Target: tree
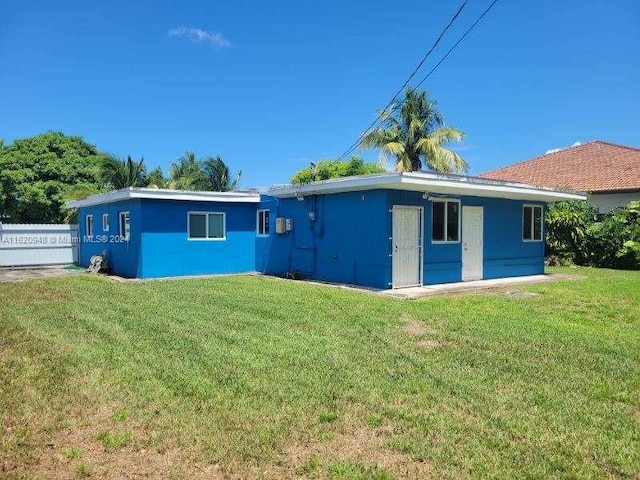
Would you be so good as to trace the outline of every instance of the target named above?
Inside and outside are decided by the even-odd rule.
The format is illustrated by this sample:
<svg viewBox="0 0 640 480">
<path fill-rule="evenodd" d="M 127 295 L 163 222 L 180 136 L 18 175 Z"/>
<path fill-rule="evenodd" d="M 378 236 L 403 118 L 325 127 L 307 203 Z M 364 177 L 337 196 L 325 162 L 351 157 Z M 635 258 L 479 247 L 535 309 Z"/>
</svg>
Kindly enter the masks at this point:
<svg viewBox="0 0 640 480">
<path fill-rule="evenodd" d="M 640 202 L 630 202 L 626 207 L 599 216 L 596 222 L 596 210 L 586 202 L 560 202 L 550 207 L 545 219 L 546 230 L 547 252 L 550 263 L 571 263 L 606 268 L 640 269 Z"/>
<path fill-rule="evenodd" d="M 204 182 L 204 174 L 201 166 L 196 157 L 194 152 L 190 151 L 186 151 L 185 154 L 172 164 L 169 170 L 171 187 L 180 190 L 198 190 L 198 187 Z"/>
<path fill-rule="evenodd" d="M 170 188 L 170 182 L 166 177 L 165 179 L 162 169 L 159 167 L 157 167 L 146 174 L 144 181 L 144 183 L 147 187 L 158 188 Z"/>
<path fill-rule="evenodd" d="M 144 157 L 138 162 L 132 160 L 129 155 L 125 161 L 108 154 L 104 160 L 102 166 L 102 175 L 103 181 L 113 189 L 121 189 L 131 187 L 140 187 L 145 185 L 146 170 L 144 164 Z"/>
<path fill-rule="evenodd" d="M 386 172 L 383 167 L 374 163 L 364 162 L 359 156 L 352 156 L 349 161 L 329 160 L 320 161 L 293 174 L 290 179 L 291 183 L 296 184 L 309 183 L 315 181 L 324 180 L 332 178 L 380 173 Z"/>
<path fill-rule="evenodd" d="M 424 168 L 442 173 L 466 172 L 469 166 L 466 161 L 455 152 L 443 146 L 452 141 L 462 141 L 465 133 L 452 127 L 445 126 L 443 116 L 437 108 L 437 102 L 428 98 L 427 92 L 408 87 L 403 101 L 394 105 L 382 115 L 383 126 L 372 129 L 365 134 L 361 141 L 361 148 L 376 148 L 380 150 L 382 159 L 386 160 L 389 154 L 393 155 L 397 158 L 396 171 L 418 171 Z"/>
<path fill-rule="evenodd" d="M 632 201 L 626 207 L 610 212 L 601 221 L 590 226 L 587 232 L 587 248 L 591 265 L 604 268 L 640 269 L 640 201 Z"/>
<path fill-rule="evenodd" d="M 241 172 L 238 172 L 233 179 L 229 168 L 219 156 L 198 160 L 194 152 L 188 151 L 170 166 L 171 187 L 182 190 L 223 191 L 229 191 L 236 188 L 241 178 Z"/>
<path fill-rule="evenodd" d="M 80 136 L 67 136 L 59 132 L 49 132 L 35 136 L 17 140 L 0 148 L 0 220 L 18 223 L 56 223 L 64 221 L 68 213 L 65 203 L 69 193 L 74 187 L 96 192 L 105 189 L 101 178 L 101 166 L 105 156 L 97 151 L 95 146 L 86 142 Z"/>
<path fill-rule="evenodd" d="M 91 195 L 101 193 L 101 189 L 94 185 L 82 184 L 76 184 L 67 191 L 64 197 L 65 202 L 83 199 Z M 78 214 L 77 209 L 68 209 L 62 222 L 70 224 L 78 222 Z"/>
<path fill-rule="evenodd" d="M 219 156 L 214 157 L 210 157 L 202 161 L 201 164 L 204 175 L 204 181 L 202 186 L 202 190 L 206 190 L 224 192 L 231 191 L 235 189 L 239 182 L 241 177 L 241 171 L 239 171 L 233 179 L 231 178 L 230 169 Z"/>
<path fill-rule="evenodd" d="M 545 233 L 547 257 L 555 256 L 560 263 L 571 263 L 584 264 L 587 260 L 586 242 L 588 227 L 594 223 L 597 213 L 594 207 L 586 201 L 563 201 L 552 204 L 545 215 Z"/>
</svg>

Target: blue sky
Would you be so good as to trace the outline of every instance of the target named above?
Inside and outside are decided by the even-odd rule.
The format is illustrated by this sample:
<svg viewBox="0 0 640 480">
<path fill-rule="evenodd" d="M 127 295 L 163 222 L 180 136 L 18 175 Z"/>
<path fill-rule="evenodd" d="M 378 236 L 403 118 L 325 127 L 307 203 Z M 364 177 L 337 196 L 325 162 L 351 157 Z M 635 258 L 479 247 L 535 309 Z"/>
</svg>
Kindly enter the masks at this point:
<svg viewBox="0 0 640 480">
<path fill-rule="evenodd" d="M 409 75 L 461 1 L 312 1 L 308 2 L 120 1 L 26 1 L 4 3 L 0 33 L 0 136 L 5 142 L 51 130 L 81 136 L 107 152 L 145 158 L 148 166 L 167 167 L 186 150 L 194 150 L 198 156 L 220 155 L 233 169 L 243 171 L 242 188 L 288 182 L 290 174 L 314 161 L 338 156 L 356 139 Z M 467 140 L 455 148 L 467 159 L 474 174 L 541 154 L 547 150 L 598 139 L 640 147 L 640 3 L 635 0 L 500 0 L 487 16 L 423 86 L 438 102 L 448 124 L 464 130 Z M 489 4 L 489 0 L 470 0 L 461 17 L 416 77 L 421 78 Z M 362 152 L 365 159 L 377 160 L 376 151 Z"/>
</svg>

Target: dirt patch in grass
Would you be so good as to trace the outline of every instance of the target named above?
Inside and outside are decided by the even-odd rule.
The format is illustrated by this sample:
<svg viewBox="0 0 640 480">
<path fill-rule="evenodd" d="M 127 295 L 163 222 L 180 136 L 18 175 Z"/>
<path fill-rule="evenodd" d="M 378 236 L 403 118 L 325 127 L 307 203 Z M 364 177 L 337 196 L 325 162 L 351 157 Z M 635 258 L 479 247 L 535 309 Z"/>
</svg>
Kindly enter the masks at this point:
<svg viewBox="0 0 640 480">
<path fill-rule="evenodd" d="M 531 298 L 536 297 L 540 295 L 539 293 L 531 292 L 527 291 L 517 290 L 500 289 L 498 290 L 490 291 L 486 292 L 490 295 L 508 298 Z"/>
<path fill-rule="evenodd" d="M 438 329 L 428 326 L 422 321 L 416 319 L 404 313 L 400 318 L 406 323 L 398 328 L 404 333 L 416 337 L 425 337 L 429 335 L 433 335 L 438 333 Z M 433 350 L 442 346 L 442 343 L 433 339 L 427 338 L 420 338 L 422 339 L 417 339 L 416 344 L 419 348 L 426 350 Z"/>
<path fill-rule="evenodd" d="M 432 340 L 422 340 L 417 342 L 417 346 L 427 350 L 432 350 L 436 348 L 443 346 L 440 342 Z"/>
<path fill-rule="evenodd" d="M 400 327 L 400 331 L 411 335 L 418 336 L 437 333 L 435 329 L 427 326 L 421 321 L 414 318 L 407 314 L 404 314 L 399 318 L 406 323 Z"/>
<path fill-rule="evenodd" d="M 188 450 L 167 448 L 152 443 L 144 426 L 136 422 L 118 420 L 114 415 L 114 409 L 102 406 L 97 410 L 83 414 L 73 414 L 62 428 L 53 430 L 44 423 L 36 420 L 25 426 L 26 430 L 21 432 L 21 436 L 28 439 L 30 453 L 28 458 L 5 457 L 0 464 L 0 476 L 55 479 L 86 478 L 115 479 L 120 478 L 175 479 L 207 479 L 224 478 L 218 465 L 198 462 L 188 457 Z M 15 432 L 10 429 L 4 435 L 12 436 Z M 116 439 L 128 439 L 119 443 Z"/>
<path fill-rule="evenodd" d="M 325 478 L 336 464 L 351 464 L 359 466 L 363 470 L 385 471 L 391 478 L 416 478 L 427 479 L 432 477 L 431 466 L 427 463 L 414 460 L 409 455 L 394 450 L 388 445 L 394 431 L 392 425 L 370 426 L 356 426 L 342 422 L 337 422 L 328 429 L 318 431 L 315 438 L 299 438 L 291 441 L 287 444 L 279 462 L 274 462 L 275 466 L 262 473 L 268 478 Z"/>
</svg>

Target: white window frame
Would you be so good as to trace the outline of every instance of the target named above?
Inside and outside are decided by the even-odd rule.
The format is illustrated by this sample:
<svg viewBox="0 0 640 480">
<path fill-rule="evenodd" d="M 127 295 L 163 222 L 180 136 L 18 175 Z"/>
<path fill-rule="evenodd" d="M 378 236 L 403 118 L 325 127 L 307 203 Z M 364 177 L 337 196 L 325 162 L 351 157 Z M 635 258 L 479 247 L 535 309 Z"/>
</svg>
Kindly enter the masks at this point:
<svg viewBox="0 0 640 480">
<path fill-rule="evenodd" d="M 188 241 L 226 241 L 226 212 L 210 211 L 187 211 L 187 237 Z M 205 215 L 205 231 L 206 237 L 202 238 L 192 238 L 190 230 L 190 217 L 192 214 L 201 215 Z M 213 215 L 222 215 L 223 237 L 209 237 L 209 215 Z"/>
<path fill-rule="evenodd" d="M 542 242 L 544 238 L 544 214 L 542 205 L 528 204 L 523 204 L 522 213 L 521 232 L 522 242 Z M 524 232 L 525 210 L 527 208 L 532 208 L 531 223 L 531 235 L 533 237 L 528 239 L 524 238 Z M 535 230 L 534 225 L 535 227 L 535 209 L 540 209 L 540 238 L 536 239 L 534 234 Z"/>
<path fill-rule="evenodd" d="M 86 215 L 85 218 L 85 232 L 87 237 L 92 238 L 94 233 L 94 215 Z"/>
<path fill-rule="evenodd" d="M 270 209 L 258 209 L 257 212 L 256 229 L 256 233 L 258 237 L 268 237 L 270 233 Z M 267 222 L 265 222 L 265 212 L 267 213 L 269 218 Z"/>
<path fill-rule="evenodd" d="M 110 225 L 109 224 L 109 215 L 110 214 L 106 213 L 102 215 L 102 227 L 103 231 L 108 232 L 109 230 Z"/>
<path fill-rule="evenodd" d="M 118 215 L 118 230 L 120 238 L 125 241 L 129 241 L 130 237 L 130 227 L 131 229 L 130 220 L 130 215 L 129 211 L 121 211 Z M 123 226 L 123 218 L 125 218 L 126 223 Z"/>
<path fill-rule="evenodd" d="M 458 199 L 452 199 L 444 198 L 442 199 L 436 199 L 432 200 L 431 213 L 431 244 L 456 244 L 461 242 L 461 201 Z M 433 240 L 433 203 L 445 203 L 444 214 L 444 234 L 445 240 Z M 448 209 L 446 203 L 454 203 L 454 202 L 458 204 L 458 225 L 457 240 L 446 240 L 448 231 Z"/>
</svg>

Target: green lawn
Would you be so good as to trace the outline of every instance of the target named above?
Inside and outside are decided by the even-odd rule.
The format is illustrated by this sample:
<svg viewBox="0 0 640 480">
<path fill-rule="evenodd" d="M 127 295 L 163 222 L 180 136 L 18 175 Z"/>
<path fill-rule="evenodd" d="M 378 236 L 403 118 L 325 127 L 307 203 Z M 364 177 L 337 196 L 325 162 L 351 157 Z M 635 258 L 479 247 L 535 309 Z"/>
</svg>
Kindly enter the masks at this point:
<svg viewBox="0 0 640 480">
<path fill-rule="evenodd" d="M 264 277 L 228 277 L 211 279 L 124 283 L 86 275 L 0 284 L 0 478 L 118 478 L 129 475 L 171 478 L 259 477 L 364 478 L 637 478 L 640 472 L 640 272 L 581 269 L 553 269 L 557 272 L 585 275 L 585 279 L 517 287 L 539 295 L 524 299 L 488 292 L 406 301 L 379 297 L 369 294 Z"/>
</svg>

